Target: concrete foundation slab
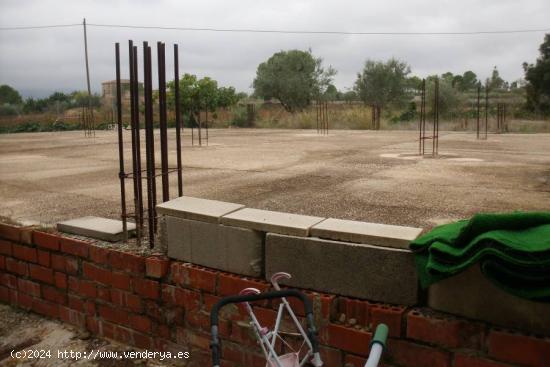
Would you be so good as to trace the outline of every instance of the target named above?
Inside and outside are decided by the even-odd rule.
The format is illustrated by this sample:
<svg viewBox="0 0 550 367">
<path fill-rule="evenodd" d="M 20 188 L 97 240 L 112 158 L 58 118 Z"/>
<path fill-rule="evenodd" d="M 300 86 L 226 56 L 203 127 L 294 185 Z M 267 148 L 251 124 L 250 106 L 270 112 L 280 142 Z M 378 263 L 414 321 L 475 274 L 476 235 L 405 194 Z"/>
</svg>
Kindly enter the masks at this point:
<svg viewBox="0 0 550 367">
<path fill-rule="evenodd" d="M 266 236 L 265 252 L 266 264 L 265 272 L 267 277 L 276 272 L 288 272 L 292 274 L 292 278 L 284 283 L 288 285 L 381 302 L 406 305 L 412 305 L 418 302 L 418 284 L 413 254 L 408 250 L 324 240 L 316 238 L 308 238 L 288 236 L 269 233 Z"/>
<path fill-rule="evenodd" d="M 417 228 L 364 222 L 329 218 L 313 226 L 310 230 L 310 236 L 315 237 L 336 240 L 398 248 L 407 249 L 409 242 L 415 239 L 422 232 L 422 228 Z"/>
<path fill-rule="evenodd" d="M 168 255 L 171 258 L 221 270 L 248 276 L 261 276 L 263 268 L 263 233 L 247 229 L 232 227 L 216 224 L 190 220 L 168 216 L 164 216 L 164 238 L 167 243 Z"/>
<path fill-rule="evenodd" d="M 123 240 L 123 225 L 122 221 L 92 216 L 84 217 L 57 223 L 57 231 L 84 236 L 101 240 L 113 242 Z M 129 236 L 134 234 L 136 227 L 134 223 L 127 222 L 127 227 Z"/>
<path fill-rule="evenodd" d="M 309 216 L 249 208 L 245 208 L 223 216 L 220 223 L 228 225 L 248 228 L 260 231 L 299 236 L 309 236 L 309 228 L 325 219 L 321 217 Z"/>
<path fill-rule="evenodd" d="M 244 205 L 205 199 L 193 197 L 183 196 L 158 205 L 156 208 L 158 215 L 168 215 L 175 217 L 213 223 L 219 223 L 219 218 L 224 215 L 245 207 Z"/>
<path fill-rule="evenodd" d="M 550 304 L 546 303 L 534 302 L 514 296 L 496 287 L 487 279 L 483 275 L 477 263 L 456 276 L 443 280 L 430 286 L 428 292 L 428 306 L 437 310 L 462 316 L 473 319 L 485 321 L 505 327 L 519 329 L 531 333 L 550 334 Z"/>
</svg>

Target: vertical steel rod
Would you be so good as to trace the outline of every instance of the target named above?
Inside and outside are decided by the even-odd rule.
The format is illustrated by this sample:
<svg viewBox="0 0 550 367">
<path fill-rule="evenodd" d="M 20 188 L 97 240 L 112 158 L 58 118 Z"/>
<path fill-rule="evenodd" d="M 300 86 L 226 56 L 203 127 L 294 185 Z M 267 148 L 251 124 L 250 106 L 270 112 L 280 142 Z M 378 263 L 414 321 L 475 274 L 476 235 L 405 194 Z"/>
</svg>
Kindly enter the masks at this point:
<svg viewBox="0 0 550 367">
<path fill-rule="evenodd" d="M 484 139 L 487 139 L 488 125 L 488 108 L 489 90 L 488 81 L 486 82 L 485 93 L 485 135 Z"/>
<path fill-rule="evenodd" d="M 166 95 L 166 84 L 165 80 L 166 76 L 165 71 L 165 45 L 161 42 L 157 42 L 158 64 L 158 73 L 159 95 L 159 115 L 160 139 L 161 149 L 162 195 L 163 202 L 169 201 L 169 188 L 168 165 L 167 127 Z"/>
<path fill-rule="evenodd" d="M 121 83 L 120 66 L 120 47 L 119 43 L 115 43 L 116 75 L 116 93 L 117 115 L 117 121 L 119 164 L 119 175 L 121 199 L 121 217 L 123 228 L 123 239 L 125 243 L 128 239 L 127 222 L 126 203 L 125 182 L 124 161 L 123 138 L 122 113 Z"/>
<path fill-rule="evenodd" d="M 153 202 L 153 197 L 155 194 L 152 183 L 154 179 L 152 165 L 152 155 L 154 148 L 153 121 L 152 94 L 151 60 L 150 48 L 147 42 L 143 42 L 144 85 L 144 101 L 145 109 L 144 113 L 145 121 L 145 137 L 147 181 L 147 198 L 148 220 L 149 246 L 153 249 L 155 242 L 155 227 L 154 223 L 156 215 L 156 211 Z"/>
<path fill-rule="evenodd" d="M 131 130 L 132 152 L 132 166 L 133 170 L 132 173 L 134 197 L 134 214 L 136 229 L 137 244 L 139 245 L 141 240 L 141 230 L 139 214 L 139 193 L 137 161 L 138 161 L 136 149 L 137 144 L 136 135 L 135 96 L 135 80 L 134 65 L 135 67 L 134 58 L 134 48 L 133 43 L 130 39 L 129 44 L 129 63 L 130 85 L 130 110 Z"/>
<path fill-rule="evenodd" d="M 477 133 L 476 138 L 479 139 L 480 139 L 480 97 L 481 89 L 480 85 L 478 85 L 477 92 L 477 112 L 476 116 L 477 120 L 476 129 Z"/>
<path fill-rule="evenodd" d="M 178 195 L 180 198 L 183 194 L 183 183 L 182 168 L 181 145 L 181 120 L 180 101 L 179 78 L 179 58 L 178 45 L 174 43 L 174 78 L 175 84 L 174 88 L 175 98 L 175 114 L 176 134 L 177 166 L 178 188 Z"/>
<path fill-rule="evenodd" d="M 139 221 L 139 226 L 143 228 L 144 219 L 143 196 L 141 170 L 141 145 L 140 134 L 139 101 L 139 88 L 138 65 L 138 59 L 137 46 L 133 46 L 133 51 L 134 59 L 133 57 L 134 67 L 134 90 L 135 88 L 134 97 L 135 101 L 134 105 L 135 111 L 135 123 L 136 145 L 137 171 L 138 193 Z"/>
</svg>

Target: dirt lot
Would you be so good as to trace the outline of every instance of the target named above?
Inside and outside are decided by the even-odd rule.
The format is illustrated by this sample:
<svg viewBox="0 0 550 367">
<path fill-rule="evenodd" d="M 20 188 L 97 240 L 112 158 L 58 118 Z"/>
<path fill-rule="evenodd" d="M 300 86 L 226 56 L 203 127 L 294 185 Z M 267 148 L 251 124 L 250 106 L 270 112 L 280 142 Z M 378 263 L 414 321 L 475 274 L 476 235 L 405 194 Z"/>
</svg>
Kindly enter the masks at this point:
<svg viewBox="0 0 550 367">
<path fill-rule="evenodd" d="M 329 136 L 321 136 L 310 130 L 227 129 L 210 131 L 209 147 L 191 147 L 190 131 L 185 130 L 183 155 L 184 169 L 184 194 L 245 204 L 250 207 L 298 213 L 403 225 L 428 226 L 468 216 L 479 211 L 550 210 L 550 134 L 515 134 L 489 135 L 488 141 L 477 141 L 474 134 L 442 132 L 439 144 L 441 159 L 411 157 L 418 150 L 417 133 L 412 131 L 331 131 Z M 83 132 L 31 133 L 0 136 L 0 215 L 20 222 L 53 224 L 58 221 L 86 215 L 94 215 L 117 218 L 120 212 L 116 131 L 97 131 L 95 138 L 85 138 Z M 175 166 L 175 134 L 173 130 L 169 132 L 171 160 Z M 171 196 L 176 193 L 176 176 L 172 176 Z M 126 148 L 126 158 L 131 154 Z"/>
<path fill-rule="evenodd" d="M 0 365 L 5 367 L 26 366 L 54 367 L 61 366 L 89 366 L 108 367 L 123 366 L 128 367 L 135 366 L 166 367 L 175 366 L 186 366 L 185 359 L 145 358 L 144 354 L 132 354 L 132 352 L 142 352 L 141 350 L 106 339 L 92 336 L 87 332 L 60 322 L 43 318 L 38 315 L 0 304 Z"/>
</svg>

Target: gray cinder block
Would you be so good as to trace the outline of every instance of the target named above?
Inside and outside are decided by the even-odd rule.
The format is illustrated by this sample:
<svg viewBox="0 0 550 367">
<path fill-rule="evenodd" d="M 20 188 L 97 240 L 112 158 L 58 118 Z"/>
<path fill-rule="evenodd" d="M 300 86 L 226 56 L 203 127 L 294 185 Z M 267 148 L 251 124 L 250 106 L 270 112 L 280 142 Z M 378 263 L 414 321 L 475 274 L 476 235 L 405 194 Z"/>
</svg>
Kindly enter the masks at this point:
<svg viewBox="0 0 550 367">
<path fill-rule="evenodd" d="M 164 239 L 167 243 L 168 257 L 228 272 L 251 276 L 261 276 L 263 272 L 263 233 L 247 229 L 231 227 L 210 223 L 190 220 L 168 216 L 164 216 L 165 235 Z"/>
<path fill-rule="evenodd" d="M 349 242 L 370 244 L 397 248 L 408 249 L 409 242 L 417 238 L 422 231 L 421 228 L 408 227 L 356 221 L 329 218 L 315 225 L 310 230 L 311 237 L 316 237 Z"/>
<path fill-rule="evenodd" d="M 288 236 L 270 233 L 266 234 L 265 254 L 266 264 L 265 273 L 267 277 L 276 272 L 290 272 L 293 276 L 286 284 L 293 286 L 375 301 L 406 305 L 416 304 L 418 300 L 418 285 L 413 253 L 407 250 L 360 244 L 339 242 L 314 238 L 307 238 Z"/>
<path fill-rule="evenodd" d="M 97 239 L 107 241 L 115 242 L 123 239 L 123 225 L 122 221 L 99 217 L 92 216 L 88 216 L 57 223 L 57 230 L 63 232 Z M 134 234 L 136 228 L 135 223 L 127 222 L 127 229 L 129 238 Z"/>
<path fill-rule="evenodd" d="M 482 275 L 479 264 L 475 264 L 464 271 L 450 278 L 445 279 L 430 286 L 428 292 L 428 306 L 437 310 L 474 319 L 481 320 L 505 327 L 518 329 L 533 333 L 539 333 L 545 335 L 550 335 L 550 303 L 535 302 L 517 297 L 498 288 Z"/>
<path fill-rule="evenodd" d="M 299 236 L 308 236 L 310 228 L 325 219 L 321 217 L 309 216 L 287 213 L 264 210 L 248 208 L 244 208 L 223 216 L 220 219 L 222 224 L 253 229 L 265 232 L 273 232 L 283 234 Z"/>
<path fill-rule="evenodd" d="M 205 199 L 186 196 L 183 196 L 163 203 L 156 206 L 157 214 L 160 215 L 169 215 L 169 216 L 192 220 L 214 223 L 218 223 L 220 217 L 244 207 L 244 205 Z"/>
</svg>

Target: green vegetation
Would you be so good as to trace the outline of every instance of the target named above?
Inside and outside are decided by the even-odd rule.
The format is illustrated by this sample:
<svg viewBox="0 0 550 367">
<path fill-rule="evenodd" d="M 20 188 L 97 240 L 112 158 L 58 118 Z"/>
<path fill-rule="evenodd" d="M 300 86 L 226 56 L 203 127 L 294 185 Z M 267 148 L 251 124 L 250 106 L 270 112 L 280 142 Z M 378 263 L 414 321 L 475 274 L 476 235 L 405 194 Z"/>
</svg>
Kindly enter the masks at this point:
<svg viewBox="0 0 550 367">
<path fill-rule="evenodd" d="M 294 112 L 302 110 L 311 104 L 312 100 L 320 98 L 325 92 L 336 72 L 330 65 L 326 70 L 322 67 L 322 58 L 315 58 L 310 51 L 291 50 L 277 52 L 266 61 L 260 64 L 257 69 L 256 76 L 253 82 L 254 91 L 256 96 L 264 98 L 266 100 L 276 98 L 287 111 Z"/>
<path fill-rule="evenodd" d="M 539 112 L 546 113 L 550 113 L 550 34 L 546 34 L 544 40 L 539 49 L 540 55 L 535 64 L 530 64 L 524 63 L 523 66 L 525 73 L 527 101 L 526 103 L 529 110 Z"/>
</svg>

